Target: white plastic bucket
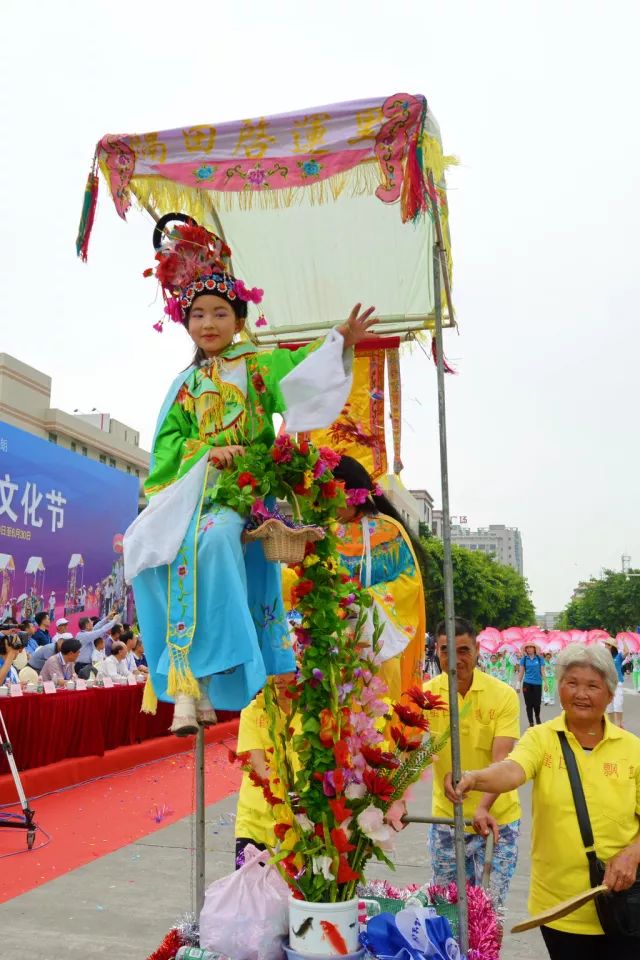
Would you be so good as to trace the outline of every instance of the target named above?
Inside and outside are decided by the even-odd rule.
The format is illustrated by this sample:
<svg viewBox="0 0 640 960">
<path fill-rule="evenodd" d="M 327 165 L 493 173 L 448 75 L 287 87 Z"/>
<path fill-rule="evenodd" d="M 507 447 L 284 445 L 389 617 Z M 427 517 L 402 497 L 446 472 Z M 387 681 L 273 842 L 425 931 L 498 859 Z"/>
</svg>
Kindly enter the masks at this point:
<svg viewBox="0 0 640 960">
<path fill-rule="evenodd" d="M 309 902 L 289 897 L 289 946 L 299 954 L 304 956 L 319 957 L 337 956 L 355 953 L 359 948 L 358 898 L 347 901 L 331 903 L 321 902 Z"/>
</svg>

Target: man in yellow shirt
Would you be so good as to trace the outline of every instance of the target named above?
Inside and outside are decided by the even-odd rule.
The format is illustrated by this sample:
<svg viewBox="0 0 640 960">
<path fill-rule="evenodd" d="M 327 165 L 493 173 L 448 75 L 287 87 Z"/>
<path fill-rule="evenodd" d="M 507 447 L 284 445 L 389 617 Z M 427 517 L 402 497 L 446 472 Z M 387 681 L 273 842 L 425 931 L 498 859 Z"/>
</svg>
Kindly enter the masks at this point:
<svg viewBox="0 0 640 960">
<path fill-rule="evenodd" d="M 461 713 L 460 734 L 462 769 L 477 769 L 507 757 L 520 735 L 520 709 L 517 695 L 511 687 L 477 668 L 478 652 L 474 628 L 466 619 L 455 618 L 456 659 L 458 682 L 458 705 Z M 491 892 L 496 909 L 503 909 L 516 864 L 521 812 L 517 790 L 502 795 L 471 792 L 464 801 L 464 818 L 473 822 L 465 836 L 467 878 L 479 886 L 483 867 L 486 835 L 492 830 L 496 842 L 491 875 Z M 433 823 L 430 827 L 429 842 L 434 883 L 447 884 L 456 880 L 453 827 Z M 452 770 L 450 742 L 433 765 L 432 816 L 452 819 L 455 795 L 444 779 Z M 440 696 L 449 705 L 448 665 L 449 655 L 444 622 L 436 630 L 437 649 L 443 673 L 426 683 L 424 689 Z M 447 709 L 431 713 L 430 727 L 435 737 L 445 732 L 451 720 Z"/>
<path fill-rule="evenodd" d="M 274 834 L 275 820 L 273 810 L 265 798 L 261 787 L 253 783 L 246 771 L 243 776 L 239 793 L 235 825 L 236 851 L 236 868 L 244 864 L 244 849 L 249 842 L 260 849 L 275 846 L 276 839 Z M 248 706 L 241 711 L 237 749 L 238 754 L 249 754 L 248 763 L 260 777 L 265 778 L 269 775 L 268 752 L 273 746 L 269 728 L 269 721 L 264 702 L 264 695 L 261 691 Z M 274 677 L 280 711 L 278 724 L 279 732 L 288 719 L 291 703 L 285 696 L 286 687 L 294 681 L 294 674 L 285 674 Z M 293 769 L 297 768 L 298 760 L 288 740 L 287 753 Z"/>
</svg>

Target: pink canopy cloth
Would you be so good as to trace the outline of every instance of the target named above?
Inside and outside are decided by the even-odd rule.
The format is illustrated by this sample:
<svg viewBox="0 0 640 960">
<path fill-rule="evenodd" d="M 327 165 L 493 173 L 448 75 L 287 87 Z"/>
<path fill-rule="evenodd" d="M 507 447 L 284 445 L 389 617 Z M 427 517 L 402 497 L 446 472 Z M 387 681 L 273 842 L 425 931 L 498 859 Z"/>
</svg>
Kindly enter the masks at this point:
<svg viewBox="0 0 640 960">
<path fill-rule="evenodd" d="M 445 167 L 454 159 L 444 156 L 438 126 L 423 95 L 400 94 L 312 108 L 293 113 L 138 134 L 107 134 L 98 141 L 88 183 L 77 242 L 78 253 L 85 260 L 95 213 L 100 171 L 119 215 L 125 219 L 134 200 L 156 219 L 173 211 L 187 214 L 223 238 L 235 253 L 231 269 L 251 286 L 258 285 L 266 290 L 262 306 L 271 326 L 265 330 L 255 330 L 255 317 L 250 317 L 249 331 L 258 343 L 311 339 L 344 318 L 353 304 L 364 296 L 375 305 L 385 333 L 405 333 L 432 326 L 434 304 L 431 262 L 434 240 L 431 200 L 438 208 L 450 263 Z M 443 294 L 444 323 L 450 323 Z"/>
</svg>

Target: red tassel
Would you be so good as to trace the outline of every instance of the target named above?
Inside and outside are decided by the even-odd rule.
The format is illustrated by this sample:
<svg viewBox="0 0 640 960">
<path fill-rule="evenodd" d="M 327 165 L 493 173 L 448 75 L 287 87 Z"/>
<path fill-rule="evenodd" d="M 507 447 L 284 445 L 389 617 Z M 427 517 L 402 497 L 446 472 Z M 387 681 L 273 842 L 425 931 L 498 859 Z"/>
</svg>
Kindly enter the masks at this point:
<svg viewBox="0 0 640 960">
<path fill-rule="evenodd" d="M 174 960 L 176 954 L 183 944 L 178 930 L 174 928 L 167 934 L 159 948 L 147 959 L 149 960 Z"/>
<path fill-rule="evenodd" d="M 418 153 L 418 141 L 417 136 L 409 146 L 404 169 L 401 199 L 401 211 L 403 223 L 416 220 L 418 216 L 426 211 L 427 207 L 425 178 L 422 170 Z"/>
<path fill-rule="evenodd" d="M 432 337 L 431 346 L 431 352 L 434 363 L 437 367 L 438 359 L 436 340 L 435 337 Z M 448 374 L 457 374 L 456 368 L 451 367 L 447 360 L 445 356 L 443 356 L 443 364 L 444 372 Z"/>
</svg>

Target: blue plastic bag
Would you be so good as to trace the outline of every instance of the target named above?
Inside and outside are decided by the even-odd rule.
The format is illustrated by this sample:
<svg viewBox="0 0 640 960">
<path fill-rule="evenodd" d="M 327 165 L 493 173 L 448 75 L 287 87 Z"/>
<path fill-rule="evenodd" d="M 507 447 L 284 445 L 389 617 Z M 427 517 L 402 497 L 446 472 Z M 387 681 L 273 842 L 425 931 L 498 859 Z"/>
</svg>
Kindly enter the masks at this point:
<svg viewBox="0 0 640 960">
<path fill-rule="evenodd" d="M 404 909 L 395 915 L 384 913 L 370 919 L 365 930 L 361 935 L 361 943 L 380 960 L 450 960 L 464 960 L 447 918 L 434 916 L 431 908 L 410 908 Z"/>
</svg>

